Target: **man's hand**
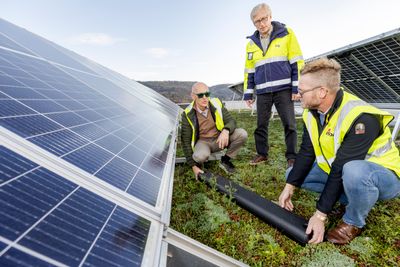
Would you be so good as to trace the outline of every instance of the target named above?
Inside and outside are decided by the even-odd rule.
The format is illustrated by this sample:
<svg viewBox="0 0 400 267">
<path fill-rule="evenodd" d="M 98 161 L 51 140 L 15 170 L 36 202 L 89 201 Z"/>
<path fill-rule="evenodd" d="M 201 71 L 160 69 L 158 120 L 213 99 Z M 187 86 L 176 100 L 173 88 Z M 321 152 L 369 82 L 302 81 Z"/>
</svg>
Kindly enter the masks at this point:
<svg viewBox="0 0 400 267">
<path fill-rule="evenodd" d="M 296 101 L 300 100 L 301 96 L 299 93 L 295 94 L 292 93 L 292 101 Z"/>
<path fill-rule="evenodd" d="M 200 168 L 195 165 L 191 167 L 193 168 L 192 169 L 195 175 L 196 180 L 198 180 L 198 176 L 200 173 L 204 173 L 204 171 L 200 169 Z"/>
<path fill-rule="evenodd" d="M 295 187 L 294 186 L 290 184 L 286 184 L 285 187 L 281 193 L 279 197 L 279 205 L 283 208 L 287 210 L 292 211 L 294 207 L 292 203 L 291 198 L 294 192 Z"/>
<path fill-rule="evenodd" d="M 227 145 L 228 147 L 229 139 L 229 131 L 227 129 L 223 129 L 217 139 L 216 142 L 218 145 L 220 149 L 224 149 Z"/>
<path fill-rule="evenodd" d="M 250 108 L 252 108 L 252 104 L 256 101 L 253 99 L 249 99 L 251 100 L 245 100 L 246 105 Z"/>
<path fill-rule="evenodd" d="M 313 244 L 317 244 L 322 242 L 324 238 L 325 226 L 325 222 L 327 218 L 327 215 L 317 210 L 314 214 L 309 220 L 307 229 L 306 230 L 306 234 L 311 234 L 312 232 L 312 237 L 309 241 L 308 243 Z"/>
</svg>

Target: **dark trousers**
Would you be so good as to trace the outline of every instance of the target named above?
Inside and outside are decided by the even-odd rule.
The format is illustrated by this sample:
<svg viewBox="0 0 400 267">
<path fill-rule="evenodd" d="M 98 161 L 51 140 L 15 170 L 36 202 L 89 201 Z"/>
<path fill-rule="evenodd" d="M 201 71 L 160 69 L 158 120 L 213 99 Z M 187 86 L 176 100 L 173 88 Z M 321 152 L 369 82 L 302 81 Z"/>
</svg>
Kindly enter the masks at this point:
<svg viewBox="0 0 400 267">
<path fill-rule="evenodd" d="M 264 156 L 268 156 L 269 147 L 268 142 L 268 132 L 269 120 L 271 116 L 272 105 L 274 104 L 277 110 L 284 128 L 286 148 L 286 152 L 285 155 L 287 159 L 294 159 L 296 155 L 297 138 L 296 125 L 294 109 L 294 104 L 291 99 L 292 93 L 290 89 L 282 91 L 257 95 L 257 127 L 254 133 L 257 153 Z"/>
</svg>

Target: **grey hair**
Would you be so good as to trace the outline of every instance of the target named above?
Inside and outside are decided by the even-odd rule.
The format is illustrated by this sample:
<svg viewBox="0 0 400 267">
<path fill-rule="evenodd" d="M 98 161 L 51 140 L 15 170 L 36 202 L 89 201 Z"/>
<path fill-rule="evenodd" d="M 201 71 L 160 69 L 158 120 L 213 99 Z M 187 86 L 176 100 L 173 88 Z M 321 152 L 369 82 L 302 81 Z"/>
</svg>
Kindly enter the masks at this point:
<svg viewBox="0 0 400 267">
<path fill-rule="evenodd" d="M 268 15 L 272 15 L 271 8 L 266 3 L 262 3 L 257 5 L 252 9 L 250 16 L 252 21 L 255 15 L 259 10 L 264 9 L 266 10 Z"/>
</svg>

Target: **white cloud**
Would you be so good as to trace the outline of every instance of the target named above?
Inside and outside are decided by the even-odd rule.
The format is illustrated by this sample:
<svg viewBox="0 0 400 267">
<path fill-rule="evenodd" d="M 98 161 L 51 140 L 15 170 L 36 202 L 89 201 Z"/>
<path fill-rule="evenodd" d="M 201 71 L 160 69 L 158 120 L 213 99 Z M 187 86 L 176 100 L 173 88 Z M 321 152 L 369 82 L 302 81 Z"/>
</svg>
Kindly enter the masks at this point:
<svg viewBox="0 0 400 267">
<path fill-rule="evenodd" d="M 149 69 L 175 69 L 177 66 L 174 64 L 149 64 L 145 66 Z"/>
<path fill-rule="evenodd" d="M 169 51 L 167 49 L 163 48 L 148 48 L 150 49 L 146 49 L 145 52 L 154 58 L 162 58 L 166 57 L 169 53 Z"/>
<path fill-rule="evenodd" d="M 72 44 L 79 45 L 83 44 L 84 45 L 88 45 L 107 46 L 120 42 L 125 40 L 121 38 L 116 38 L 104 33 L 84 33 L 79 35 L 72 37 L 68 39 L 68 42 Z"/>
</svg>

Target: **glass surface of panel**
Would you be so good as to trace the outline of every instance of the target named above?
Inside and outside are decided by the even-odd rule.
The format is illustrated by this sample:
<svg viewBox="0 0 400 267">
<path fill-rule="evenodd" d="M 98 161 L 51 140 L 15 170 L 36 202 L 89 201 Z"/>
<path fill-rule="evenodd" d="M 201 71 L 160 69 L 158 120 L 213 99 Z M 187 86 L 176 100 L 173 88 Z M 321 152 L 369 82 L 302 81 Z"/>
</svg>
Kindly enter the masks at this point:
<svg viewBox="0 0 400 267">
<path fill-rule="evenodd" d="M 0 197 L 0 236 L 9 242 L 9 245 L 1 243 L 1 255 L 0 260 L 2 264 L 31 262 L 40 265 L 48 263 L 24 252 L 19 251 L 17 247 L 13 247 L 13 242 L 28 249 L 57 262 L 71 266 L 98 264 L 103 261 L 124 266 L 140 266 L 149 233 L 150 222 L 140 216 L 124 209 L 46 169 L 38 166 L 29 160 L 3 147 L 0 147 L 0 154 L 2 158 L 12 158 L 14 162 L 9 165 L 0 164 L 0 172 L 14 178 L 6 180 L 1 184 Z"/>
<path fill-rule="evenodd" d="M 89 72 L 91 72 L 90 70 L 53 47 L 50 42 L 22 28 L 17 27 L 10 23 L 4 20 L 0 19 L 0 32 L 5 36 L 10 39 L 15 40 L 13 41 L 19 45 L 13 48 L 22 52 L 26 52 L 27 48 L 29 48 L 30 53 L 47 59 L 56 62 L 63 64 L 67 66 Z M 20 48 L 23 47 L 23 49 Z"/>
<path fill-rule="evenodd" d="M 377 39 L 373 41 L 357 47 L 349 49 L 333 56 L 328 56 L 337 59 L 342 67 L 342 71 L 341 80 L 343 85 L 356 95 L 367 102 L 380 103 L 400 103 L 400 85 L 398 81 L 400 73 L 400 43 L 398 40 L 400 33 L 394 35 Z"/>
<path fill-rule="evenodd" d="M 0 266 L 5 266 L 3 267 L 10 266 L 49 266 L 47 267 L 53 266 L 57 266 L 28 254 L 14 248 L 10 248 L 5 254 L 0 257 Z"/>
<path fill-rule="evenodd" d="M 171 145 L 169 137 L 176 125 L 179 108 L 172 102 L 148 88 L 125 77 L 29 32 L 0 19 L 0 39 L 8 49 L 2 49 L 0 43 L 0 125 L 43 149 L 93 175 L 91 179 L 100 179 L 143 200 L 147 199 L 155 206 L 159 191 L 155 186 L 160 186 L 165 167 L 173 162 L 166 162 Z M 113 165 L 118 161 L 121 166 L 126 166 L 118 173 Z M 149 189 L 145 191 L 147 174 L 151 176 L 148 183 Z M 132 187 L 139 186 L 137 190 Z M 13 49 L 21 53 L 16 53 Z"/>
<path fill-rule="evenodd" d="M 136 173 L 137 167 L 120 158 L 116 157 L 110 163 L 105 166 L 99 171 L 96 174 L 96 176 L 120 189 L 125 191 L 128 186 Z"/>
<path fill-rule="evenodd" d="M 25 53 L 33 55 L 31 54 L 34 54 L 30 51 L 20 46 L 5 36 L 4 34 L 0 33 L 0 46 L 1 46 L 12 49 Z M 0 26 L 1 24 L 2 23 L 0 19 Z"/>
<path fill-rule="evenodd" d="M 0 184 L 16 177 L 37 167 L 38 165 L 30 161 L 23 158 L 16 153 L 10 150 L 5 148 L 4 146 L 0 146 Z"/>
<path fill-rule="evenodd" d="M 132 183 L 128 189 L 127 192 L 152 205 L 155 205 L 157 200 L 158 192 L 159 194 L 160 179 L 155 177 L 152 175 L 144 171 L 140 170 L 136 175 Z"/>
</svg>

